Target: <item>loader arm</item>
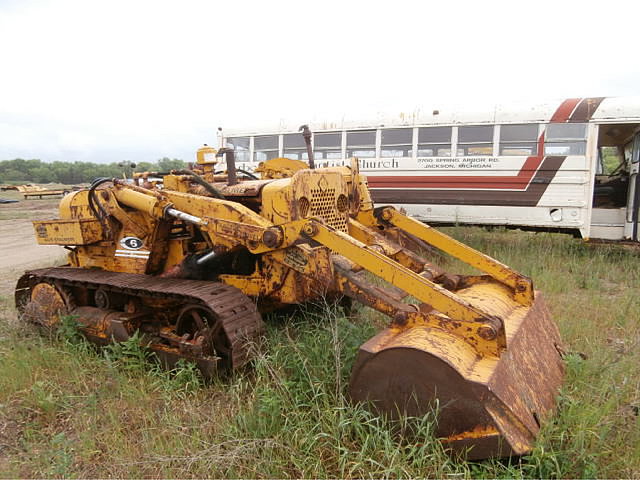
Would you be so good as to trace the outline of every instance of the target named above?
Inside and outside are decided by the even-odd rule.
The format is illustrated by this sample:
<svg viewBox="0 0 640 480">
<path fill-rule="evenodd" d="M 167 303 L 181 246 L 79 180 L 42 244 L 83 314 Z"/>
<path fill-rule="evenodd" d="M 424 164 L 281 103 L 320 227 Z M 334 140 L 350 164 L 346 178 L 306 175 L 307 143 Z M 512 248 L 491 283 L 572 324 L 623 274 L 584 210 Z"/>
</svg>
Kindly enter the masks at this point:
<svg viewBox="0 0 640 480">
<path fill-rule="evenodd" d="M 365 212 L 361 215 L 368 224 L 377 226 L 392 225 L 397 227 L 450 255 L 488 274 L 500 282 L 510 287 L 514 293 L 514 299 L 524 305 L 531 305 L 534 299 L 533 286 L 531 280 L 496 260 L 458 241 L 424 223 L 409 217 L 399 212 L 395 208 L 387 206 L 374 210 L 373 215 L 369 212 Z"/>
<path fill-rule="evenodd" d="M 397 316 L 397 311 L 392 317 L 396 326 L 404 326 L 410 317 L 413 325 L 419 322 L 452 331 L 465 332 L 462 337 L 484 355 L 488 354 L 498 356 L 506 346 L 504 323 L 500 318 L 473 305 L 467 301 L 406 267 L 376 250 L 344 233 L 316 221 L 311 220 L 303 229 L 303 233 L 387 282 L 422 302 L 415 313 Z M 338 282 L 344 294 L 353 289 L 347 276 L 342 275 Z M 431 314 L 434 310 L 444 315 Z"/>
</svg>

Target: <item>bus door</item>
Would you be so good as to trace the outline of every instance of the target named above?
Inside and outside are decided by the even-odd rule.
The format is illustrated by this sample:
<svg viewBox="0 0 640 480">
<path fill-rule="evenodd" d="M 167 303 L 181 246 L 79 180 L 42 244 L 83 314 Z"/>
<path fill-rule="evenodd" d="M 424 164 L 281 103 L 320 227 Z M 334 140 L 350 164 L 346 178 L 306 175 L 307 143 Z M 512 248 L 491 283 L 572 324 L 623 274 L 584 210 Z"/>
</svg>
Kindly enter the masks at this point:
<svg viewBox="0 0 640 480">
<path fill-rule="evenodd" d="M 635 136 L 640 125 L 631 123 L 607 124 L 599 125 L 598 132 L 598 152 L 594 175 L 593 194 L 589 236 L 595 239 L 620 240 L 631 237 L 627 232 L 627 223 L 629 191 L 629 168 L 631 164 Z"/>
<path fill-rule="evenodd" d="M 627 206 L 627 211 L 625 227 L 625 237 L 634 241 L 640 241 L 640 177 L 639 173 L 640 159 L 640 133 L 637 133 L 633 141 L 629 169 L 629 184 Z"/>
</svg>

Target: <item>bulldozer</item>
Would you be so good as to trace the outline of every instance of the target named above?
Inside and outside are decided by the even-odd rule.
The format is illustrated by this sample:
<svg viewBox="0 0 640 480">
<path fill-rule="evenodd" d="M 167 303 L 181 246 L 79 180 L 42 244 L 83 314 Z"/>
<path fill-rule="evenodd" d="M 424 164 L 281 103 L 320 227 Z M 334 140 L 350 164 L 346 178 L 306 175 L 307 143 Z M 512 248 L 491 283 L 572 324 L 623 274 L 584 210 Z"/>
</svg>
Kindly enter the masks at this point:
<svg viewBox="0 0 640 480">
<path fill-rule="evenodd" d="M 347 166 L 315 168 L 307 131 L 309 165 L 278 158 L 261 167 L 262 178 L 236 168 L 233 149 L 202 146 L 191 169 L 136 174 L 130 179 L 98 179 L 88 188 L 70 193 L 60 201 L 59 219 L 33 221 L 38 243 L 64 246 L 68 251 L 68 265 L 28 271 L 17 281 L 15 303 L 23 319 L 51 329 L 60 323 L 63 316 L 74 316 L 87 339 L 99 345 L 126 340 L 137 334 L 165 365 L 171 367 L 182 359 L 195 363 L 206 377 L 231 372 L 250 362 L 254 343 L 264 334 L 263 314 L 314 301 L 358 302 L 388 316 L 388 325 L 359 348 L 351 373 L 348 397 L 393 420 L 401 415 L 420 416 L 437 411 L 436 432 L 446 449 L 473 459 L 524 455 L 531 452 L 542 423 L 552 415 L 564 374 L 560 336 L 543 299 L 528 277 L 390 206 L 375 206 L 356 158 Z M 454 274 L 438 266 L 431 252 L 451 256 L 478 270 L 478 275 Z"/>
</svg>

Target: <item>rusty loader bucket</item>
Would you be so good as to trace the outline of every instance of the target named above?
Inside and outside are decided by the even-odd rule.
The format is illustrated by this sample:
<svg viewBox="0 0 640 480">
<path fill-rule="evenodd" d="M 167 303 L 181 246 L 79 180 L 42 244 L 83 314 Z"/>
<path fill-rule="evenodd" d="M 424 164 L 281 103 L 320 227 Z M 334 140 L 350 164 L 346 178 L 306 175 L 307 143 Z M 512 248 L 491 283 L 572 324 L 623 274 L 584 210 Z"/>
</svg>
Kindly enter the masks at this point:
<svg viewBox="0 0 640 480">
<path fill-rule="evenodd" d="M 382 207 L 350 219 L 348 235 L 320 223 L 307 230 L 310 237 L 331 248 L 339 289 L 345 294 L 390 316 L 392 320 L 389 326 L 361 346 L 353 368 L 349 394 L 355 402 L 363 402 L 393 418 L 402 413 L 412 416 L 420 416 L 437 409 L 436 433 L 449 450 L 463 453 L 469 459 L 522 455 L 530 452 L 542 423 L 553 411 L 564 373 L 559 334 L 540 293 L 534 291 L 530 280 L 491 258 L 389 207 Z M 481 270 L 486 275 L 466 276 L 448 274 L 396 242 L 399 232 L 416 238 Z M 371 273 L 385 281 L 387 286 L 372 286 Z"/>
<path fill-rule="evenodd" d="M 419 417 L 433 408 L 438 408 L 437 433 L 447 447 L 465 454 L 470 460 L 499 456 L 522 455 L 530 452 L 542 422 L 554 409 L 556 395 L 563 378 L 563 365 L 556 347 L 561 339 L 540 294 L 531 307 L 522 307 L 505 300 L 505 293 L 496 288 L 492 289 L 471 287 L 457 293 L 469 300 L 481 299 L 489 311 L 504 318 L 507 348 L 497 356 L 482 354 L 471 344 L 450 333 L 433 326 L 389 327 L 361 346 L 353 369 L 350 386 L 351 397 L 357 401 L 373 402 L 376 409 L 394 416 L 399 412 Z"/>
</svg>

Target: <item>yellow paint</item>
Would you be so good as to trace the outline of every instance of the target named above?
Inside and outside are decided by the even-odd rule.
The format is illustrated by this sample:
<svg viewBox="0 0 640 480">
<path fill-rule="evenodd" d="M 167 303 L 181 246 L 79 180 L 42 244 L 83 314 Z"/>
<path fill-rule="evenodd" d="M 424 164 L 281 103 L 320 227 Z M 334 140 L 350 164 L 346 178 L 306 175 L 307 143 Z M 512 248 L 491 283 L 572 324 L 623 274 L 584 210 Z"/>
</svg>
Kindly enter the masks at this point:
<svg viewBox="0 0 640 480">
<path fill-rule="evenodd" d="M 176 265 L 180 264 L 186 255 L 183 243 L 185 241 L 182 239 L 175 239 L 168 242 L 167 257 L 163 271 L 165 271 Z"/>
<path fill-rule="evenodd" d="M 201 147 L 197 150 L 196 157 L 197 163 L 200 164 L 216 163 L 215 155 L 217 154 L 217 150 L 205 144 L 205 145 Z"/>
<path fill-rule="evenodd" d="M 460 440 L 475 439 L 499 435 L 499 433 L 494 426 L 478 425 L 473 429 L 469 431 L 463 432 L 459 434 L 449 436 L 443 439 L 446 442 L 451 442 Z"/>
<path fill-rule="evenodd" d="M 134 209 L 145 213 L 155 218 L 162 218 L 165 208 L 171 204 L 169 202 L 160 200 L 155 196 L 145 194 L 135 190 L 133 188 L 121 187 L 113 190 L 118 201 L 125 205 Z"/>
<path fill-rule="evenodd" d="M 397 263 L 383 254 L 356 240 L 344 233 L 330 229 L 320 223 L 314 222 L 315 233 L 311 237 L 364 268 L 373 274 L 394 285 L 416 298 L 453 318 L 465 321 L 474 321 L 485 317 L 486 313 L 474 307 L 445 289 Z"/>
<path fill-rule="evenodd" d="M 513 289 L 513 296 L 519 303 L 531 305 L 533 301 L 533 288 L 531 280 L 492 258 L 456 240 L 421 222 L 402 214 L 391 207 L 387 207 L 382 214 L 383 219 L 450 255 L 484 272 Z"/>
<path fill-rule="evenodd" d="M 305 162 L 298 160 L 286 158 L 276 158 L 262 162 L 260 162 L 254 173 L 260 173 L 262 179 L 273 179 L 288 178 L 294 175 L 298 171 L 309 168 Z"/>
<path fill-rule="evenodd" d="M 34 228 L 37 242 L 42 245 L 87 245 L 100 241 L 103 237 L 100 224 L 97 220 L 91 219 L 65 220 L 59 218 L 58 220 L 36 221 L 32 221 Z"/>
</svg>

